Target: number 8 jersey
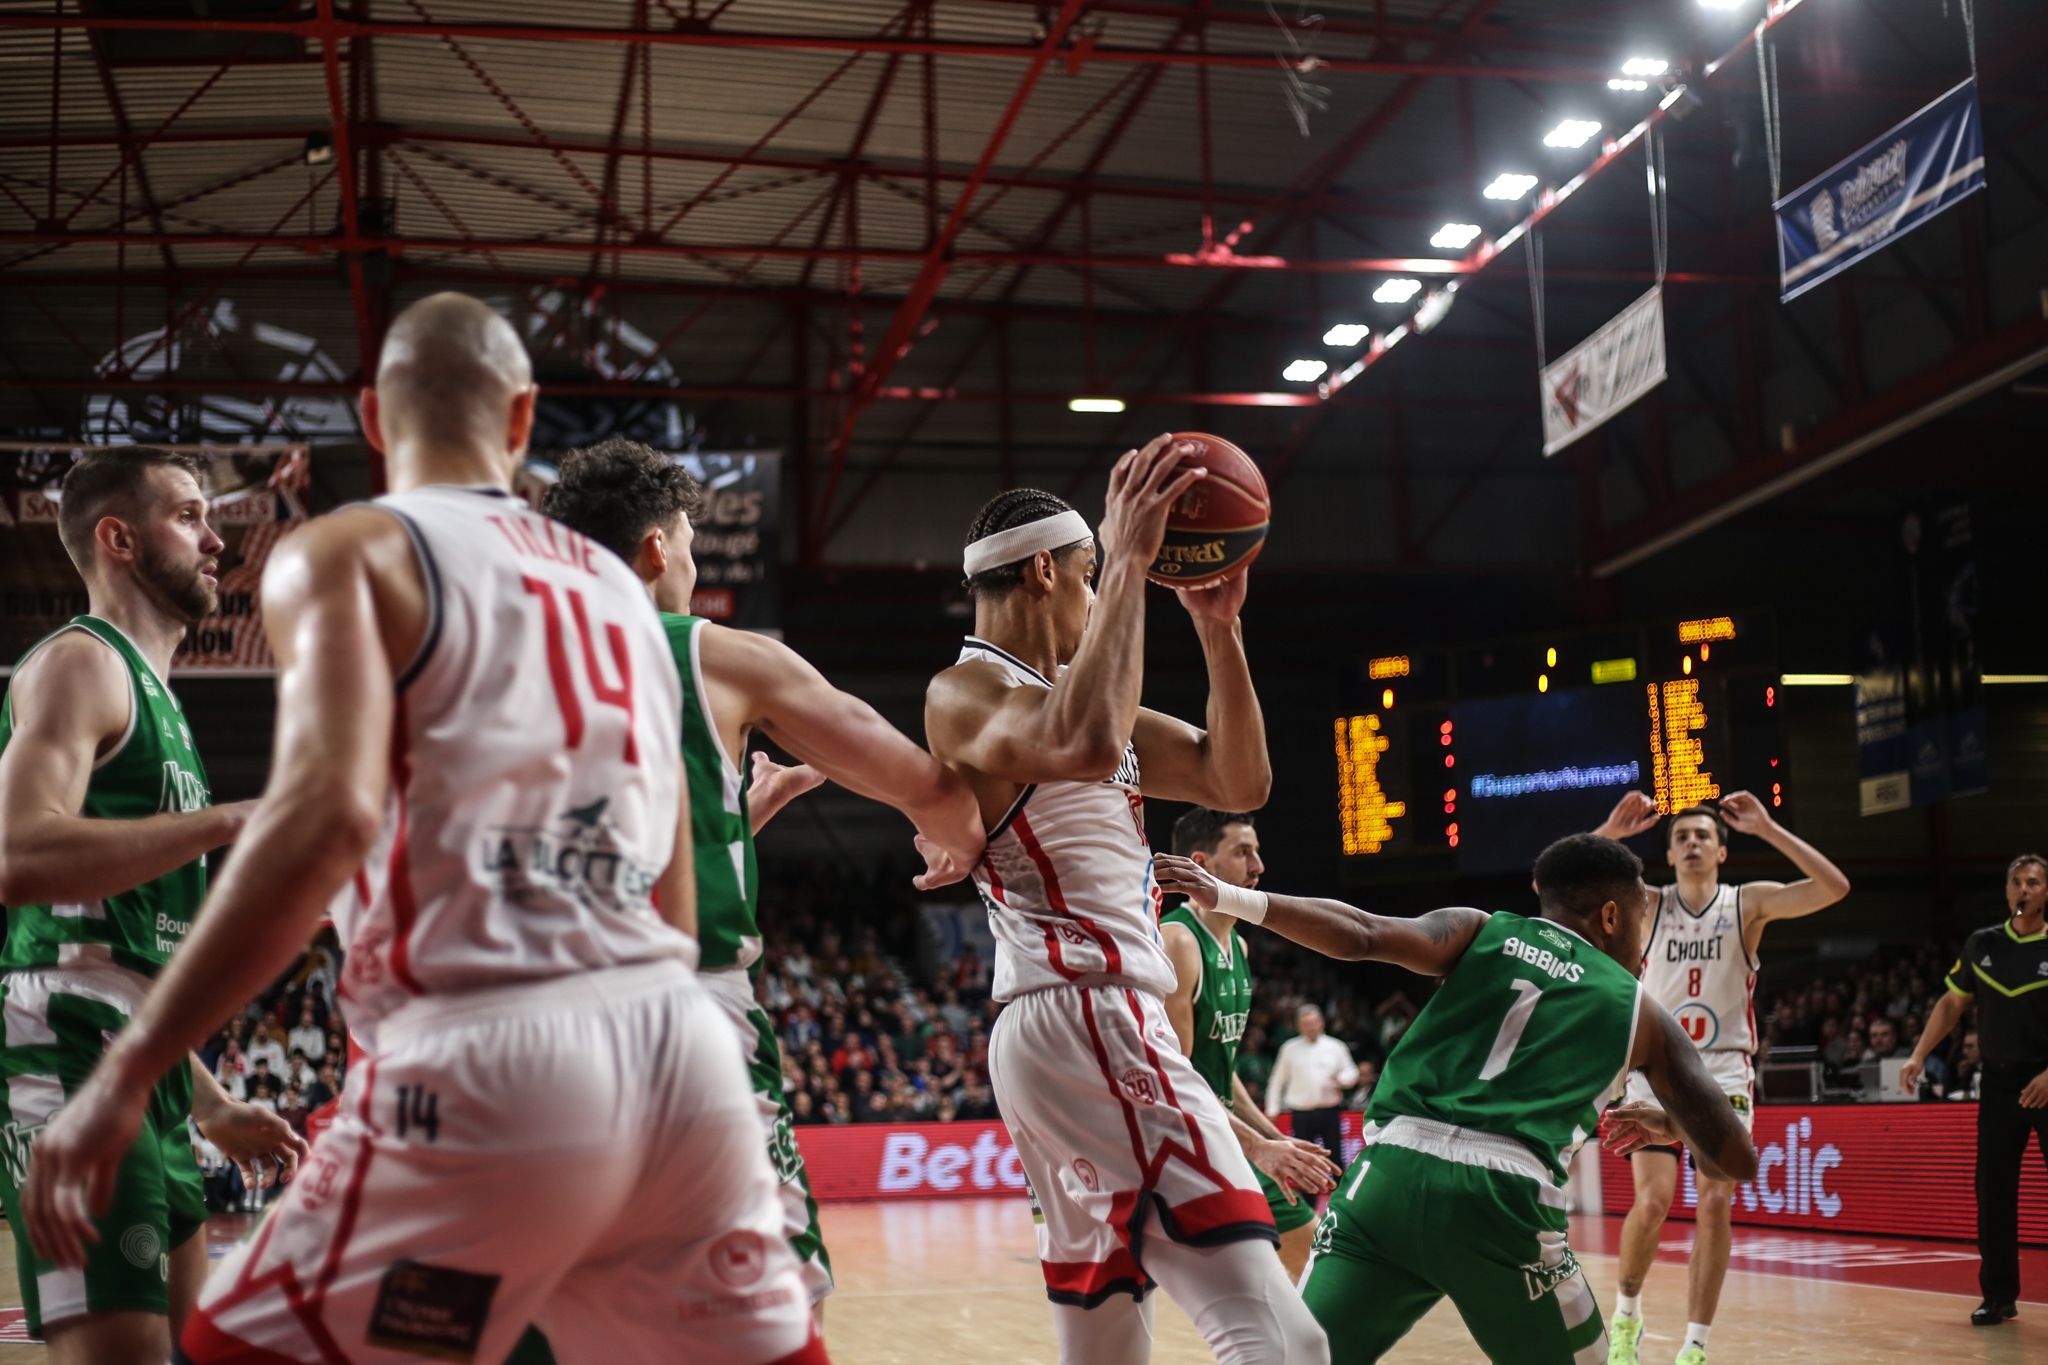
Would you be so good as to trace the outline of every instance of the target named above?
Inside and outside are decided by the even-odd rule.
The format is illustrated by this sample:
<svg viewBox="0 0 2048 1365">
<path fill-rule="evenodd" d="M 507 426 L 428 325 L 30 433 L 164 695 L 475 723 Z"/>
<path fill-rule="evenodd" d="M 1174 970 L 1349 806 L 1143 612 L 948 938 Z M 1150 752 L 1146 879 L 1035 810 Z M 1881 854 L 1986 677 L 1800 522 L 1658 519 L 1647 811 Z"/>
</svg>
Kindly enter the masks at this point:
<svg viewBox="0 0 2048 1365">
<path fill-rule="evenodd" d="M 378 499 L 373 505 L 399 519 L 410 536 L 428 593 L 429 617 L 420 650 L 398 678 L 389 792 L 383 827 L 364 865 L 330 909 L 347 954 L 341 988 L 351 1027 L 373 1046 L 373 1022 L 419 995 L 466 991 L 658 959 L 693 960 L 694 944 L 659 916 L 652 893 L 673 852 L 680 796 L 680 684 L 661 623 L 645 587 L 617 556 L 491 487 L 430 486 Z"/>
<path fill-rule="evenodd" d="M 1699 1050 L 1753 1053 L 1756 1045 L 1753 999 L 1757 965 L 1747 950 L 1740 887 L 1721 883 L 1712 899 L 1697 913 L 1687 906 L 1676 884 L 1661 887 L 1645 955 L 1643 978 L 1647 992 L 1671 1013 Z"/>
<path fill-rule="evenodd" d="M 1554 921 L 1494 912 L 1391 1054 L 1366 1116 L 1374 1130 L 1404 1116 L 1511 1139 L 1535 1154 L 1556 1185 L 1563 1185 L 1571 1155 L 1599 1123 L 1600 1107 L 1627 1073 L 1641 985 L 1629 971 L 1584 938 Z"/>
</svg>

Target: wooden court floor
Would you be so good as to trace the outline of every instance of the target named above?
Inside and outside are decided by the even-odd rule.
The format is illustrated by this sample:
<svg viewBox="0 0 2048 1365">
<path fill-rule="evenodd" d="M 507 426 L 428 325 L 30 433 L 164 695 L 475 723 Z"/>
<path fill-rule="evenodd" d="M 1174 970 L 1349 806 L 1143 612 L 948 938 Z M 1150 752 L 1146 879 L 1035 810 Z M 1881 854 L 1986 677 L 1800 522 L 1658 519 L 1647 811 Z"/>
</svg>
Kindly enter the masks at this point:
<svg viewBox="0 0 2048 1365">
<path fill-rule="evenodd" d="M 822 1221 L 840 1283 L 826 1309 L 826 1337 L 835 1365 L 1057 1365 L 1054 1332 L 1036 1261 L 1026 1201 L 1010 1199 L 826 1206 Z M 1880 1365 L 2048 1362 L 2048 1301 L 2023 1304 L 2021 1320 L 1994 1330 L 1970 1329 L 1967 1320 L 1975 1295 L 1902 1287 L 1917 1282 L 1964 1288 L 1975 1273 L 1965 1248 L 1933 1247 L 1877 1273 L 1891 1283 L 1856 1283 L 1801 1274 L 1731 1269 L 1709 1354 L 1718 1365 L 1770 1362 Z M 1644 1365 L 1665 1365 L 1676 1353 L 1683 1333 L 1685 1272 L 1677 1260 L 1690 1229 L 1667 1226 L 1667 1254 L 1653 1270 L 1644 1299 L 1650 1330 Z M 1483 1361 L 1449 1304 L 1439 1306 L 1387 1359 L 1391 1365 L 1471 1365 Z M 46 1365 L 42 1346 L 19 1343 L 18 1292 L 11 1236 L 0 1236 L 0 1365 Z M 1165 1299 L 1156 1312 L 1156 1365 L 1193 1365 L 1213 1359 L 1185 1315 Z M 1611 1224 L 1588 1219 L 1573 1234 L 1605 1313 L 1615 1290 Z M 1834 1239 L 1767 1238 L 1754 1243 L 1750 1264 L 1810 1264 Z M 2025 1271 L 2035 1300 L 2048 1300 L 2048 1253 L 2028 1253 Z M 1850 1264 L 1888 1259 L 1878 1253 L 1836 1257 Z M 1852 1253 L 1868 1243 L 1836 1241 Z M 1749 1232 L 1738 1228 L 1738 1253 Z"/>
</svg>

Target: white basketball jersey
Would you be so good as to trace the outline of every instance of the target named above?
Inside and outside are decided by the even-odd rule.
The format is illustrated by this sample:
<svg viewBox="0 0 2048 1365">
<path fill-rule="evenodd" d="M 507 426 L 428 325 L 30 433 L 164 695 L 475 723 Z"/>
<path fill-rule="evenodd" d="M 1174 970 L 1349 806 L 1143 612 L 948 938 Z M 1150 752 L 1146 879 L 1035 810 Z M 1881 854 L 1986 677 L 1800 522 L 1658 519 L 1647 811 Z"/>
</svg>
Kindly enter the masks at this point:
<svg viewBox="0 0 2048 1365">
<path fill-rule="evenodd" d="M 1757 966 L 1745 947 L 1740 887 L 1721 884 L 1708 904 L 1696 913 L 1687 906 L 1675 884 L 1660 888 L 1642 976 L 1645 990 L 1671 1013 L 1700 1050 L 1754 1052 L 1757 1037 L 1753 1018 L 1753 995 Z"/>
<path fill-rule="evenodd" d="M 493 487 L 432 486 L 382 498 L 371 504 L 401 520 L 412 540 L 429 593 L 431 615 L 420 652 L 397 681 L 391 784 L 383 827 L 364 865 L 330 910 L 347 955 L 341 987 L 349 1023 L 370 1042 L 374 1021 L 419 995 L 458 992 L 655 959 L 693 960 L 694 944 L 659 915 L 652 894 L 672 854 L 680 795 L 680 681 L 648 591 L 618 557 Z"/>
<path fill-rule="evenodd" d="M 992 995 L 1001 1002 L 1031 991 L 1064 985 L 1130 985 L 1163 997 L 1174 987 L 1175 974 L 1157 926 L 1161 898 L 1144 829 L 1136 748 L 1128 743 L 1115 775 L 1103 782 L 1052 782 L 1026 787 L 990 835 L 973 877 L 988 910 L 997 947 Z M 1052 688 L 1053 682 L 1027 664 L 995 646 L 969 636 L 957 662 L 984 661 L 996 664 L 1024 685 Z"/>
</svg>

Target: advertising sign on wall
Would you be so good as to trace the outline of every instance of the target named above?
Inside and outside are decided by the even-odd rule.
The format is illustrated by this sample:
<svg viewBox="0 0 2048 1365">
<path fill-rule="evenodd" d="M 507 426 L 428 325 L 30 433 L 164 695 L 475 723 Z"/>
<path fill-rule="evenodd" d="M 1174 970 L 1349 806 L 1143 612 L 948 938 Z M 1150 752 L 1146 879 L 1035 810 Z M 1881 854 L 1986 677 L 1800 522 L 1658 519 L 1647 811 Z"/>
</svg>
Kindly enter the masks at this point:
<svg viewBox="0 0 2048 1365">
<path fill-rule="evenodd" d="M 1540 382 L 1545 456 L 1551 455 L 1607 421 L 1666 379 L 1665 330 L 1660 286 L 1655 286 L 1572 350 L 1541 369 Z"/>
<path fill-rule="evenodd" d="M 1977 1106 L 1967 1102 L 1760 1107 L 1755 1114 L 1754 1139 L 1760 1157 L 1757 1177 L 1740 1187 L 1733 1202 L 1733 1222 L 1810 1230 L 1972 1240 L 1977 1236 L 1974 1188 Z M 2021 1180 L 2019 1223 L 2022 1243 L 2048 1246 L 2048 1176 L 2038 1162 L 2028 1161 Z M 1627 1162 L 1602 1151 L 1603 1206 L 1610 1215 L 1627 1213 L 1634 1187 Z M 1671 1216 L 1693 1218 L 1698 1191 L 1688 1153 Z"/>
</svg>

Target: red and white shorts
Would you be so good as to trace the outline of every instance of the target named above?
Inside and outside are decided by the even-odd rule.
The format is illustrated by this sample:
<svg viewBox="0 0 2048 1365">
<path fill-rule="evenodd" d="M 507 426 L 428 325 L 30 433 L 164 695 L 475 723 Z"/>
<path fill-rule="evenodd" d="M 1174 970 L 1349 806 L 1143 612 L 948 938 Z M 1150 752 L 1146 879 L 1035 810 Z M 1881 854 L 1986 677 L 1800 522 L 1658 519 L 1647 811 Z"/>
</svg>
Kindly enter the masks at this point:
<svg viewBox="0 0 2048 1365">
<path fill-rule="evenodd" d="M 1034 1195 L 1040 1259 L 1051 1300 L 1089 1308 L 1120 1292 L 1141 1299 L 1154 1283 L 1144 1271 L 1142 1239 L 1148 1211 L 1155 1211 L 1167 1237 L 1199 1247 L 1254 1238 L 1277 1242 L 1272 1214 L 1220 1102 L 1181 1052 L 1159 997 L 1130 987 L 1053 987 L 1012 999 L 997 1019 L 990 1041 L 990 1078 Z"/>
<path fill-rule="evenodd" d="M 180 1342 L 193 1365 L 362 1365 L 378 1361 L 502 1361 L 530 1322 L 541 1327 L 562 1364 L 672 1359 L 678 1351 L 719 1365 L 824 1365 L 798 1266 L 782 1236 L 781 1213 L 755 1106 L 728 1021 L 685 966 L 664 961 L 411 1003 L 377 1025 L 377 1054 L 350 1070 L 340 1114 L 258 1233 L 217 1267 Z"/>
</svg>

